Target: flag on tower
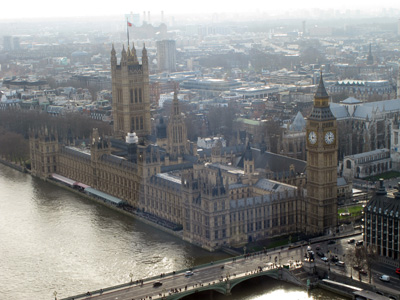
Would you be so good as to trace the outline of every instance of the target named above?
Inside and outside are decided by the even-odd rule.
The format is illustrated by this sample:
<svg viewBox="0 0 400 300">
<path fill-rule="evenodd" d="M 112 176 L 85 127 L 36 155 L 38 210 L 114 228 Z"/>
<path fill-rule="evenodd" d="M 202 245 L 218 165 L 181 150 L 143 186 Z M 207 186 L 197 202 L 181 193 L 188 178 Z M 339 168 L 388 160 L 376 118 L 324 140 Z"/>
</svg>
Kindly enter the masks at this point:
<svg viewBox="0 0 400 300">
<path fill-rule="evenodd" d="M 128 21 L 127 20 L 127 25 L 128 27 L 132 27 L 132 23 Z"/>
</svg>

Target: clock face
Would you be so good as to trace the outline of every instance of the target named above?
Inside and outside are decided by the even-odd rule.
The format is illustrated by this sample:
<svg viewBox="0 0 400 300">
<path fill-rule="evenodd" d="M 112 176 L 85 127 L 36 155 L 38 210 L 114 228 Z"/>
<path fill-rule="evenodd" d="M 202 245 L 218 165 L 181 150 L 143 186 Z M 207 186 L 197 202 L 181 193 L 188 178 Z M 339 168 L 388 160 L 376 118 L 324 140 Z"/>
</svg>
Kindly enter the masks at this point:
<svg viewBox="0 0 400 300">
<path fill-rule="evenodd" d="M 308 136 L 308 139 L 311 144 L 315 144 L 317 141 L 317 136 L 315 132 L 313 131 L 311 131 Z"/>
<path fill-rule="evenodd" d="M 332 131 L 328 131 L 325 135 L 325 143 L 328 144 L 332 144 L 334 142 L 335 138 L 334 133 Z"/>
</svg>

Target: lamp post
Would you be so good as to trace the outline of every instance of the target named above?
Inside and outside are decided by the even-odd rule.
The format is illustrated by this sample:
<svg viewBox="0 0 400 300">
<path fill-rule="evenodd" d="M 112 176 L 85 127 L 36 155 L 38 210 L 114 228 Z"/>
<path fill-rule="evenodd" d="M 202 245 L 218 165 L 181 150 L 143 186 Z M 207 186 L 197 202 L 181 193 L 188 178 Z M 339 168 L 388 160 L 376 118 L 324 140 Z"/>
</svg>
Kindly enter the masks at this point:
<svg viewBox="0 0 400 300">
<path fill-rule="evenodd" d="M 129 275 L 130 279 L 130 283 L 132 283 L 132 278 L 133 276 L 132 271 Z"/>
<path fill-rule="evenodd" d="M 53 294 L 55 298 L 55 300 L 57 300 L 57 296 L 56 298 L 57 294 L 57 292 L 55 290 Z"/>
</svg>

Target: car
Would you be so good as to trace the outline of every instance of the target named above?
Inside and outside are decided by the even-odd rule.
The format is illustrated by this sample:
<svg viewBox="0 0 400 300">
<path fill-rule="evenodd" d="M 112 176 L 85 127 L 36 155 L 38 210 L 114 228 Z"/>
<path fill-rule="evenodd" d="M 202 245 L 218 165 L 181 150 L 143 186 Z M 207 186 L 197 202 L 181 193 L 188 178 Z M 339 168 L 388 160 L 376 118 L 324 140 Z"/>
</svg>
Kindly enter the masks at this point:
<svg viewBox="0 0 400 300">
<path fill-rule="evenodd" d="M 185 274 L 186 278 L 187 277 L 194 275 L 195 274 L 191 271 L 186 271 Z"/>
<path fill-rule="evenodd" d="M 321 250 L 320 246 L 317 246 L 316 248 L 317 252 L 319 250 Z"/>
<path fill-rule="evenodd" d="M 161 282 L 157 281 L 159 282 L 154 282 L 153 285 L 153 287 L 157 287 L 162 286 L 162 282 Z"/>
<path fill-rule="evenodd" d="M 363 240 L 360 240 L 356 242 L 356 246 L 362 246 L 363 244 Z"/>
<path fill-rule="evenodd" d="M 355 243 L 355 239 L 349 239 L 348 242 L 348 244 L 352 244 Z"/>
<path fill-rule="evenodd" d="M 390 282 L 390 276 L 386 275 L 381 275 L 379 278 L 380 280 L 386 282 Z"/>
<path fill-rule="evenodd" d="M 344 267 L 345 265 L 345 263 L 344 262 L 339 260 L 340 261 L 338 261 L 334 264 L 337 266 Z"/>
<path fill-rule="evenodd" d="M 397 268 L 395 271 L 396 274 L 400 275 L 400 268 Z"/>
<path fill-rule="evenodd" d="M 353 269 L 357 270 L 357 271 L 361 269 L 361 267 L 357 265 L 353 265 Z"/>
<path fill-rule="evenodd" d="M 324 257 L 325 256 L 323 252 L 319 251 L 316 253 L 319 257 Z"/>
<path fill-rule="evenodd" d="M 337 242 L 335 240 L 332 240 L 328 241 L 328 243 L 329 245 L 334 244 Z"/>
<path fill-rule="evenodd" d="M 364 269 L 360 269 L 359 272 L 360 274 L 364 275 L 368 275 L 368 272 Z"/>
<path fill-rule="evenodd" d="M 328 258 L 324 256 L 325 257 L 321 257 L 321 260 L 325 262 L 329 261 L 328 260 Z"/>
<path fill-rule="evenodd" d="M 339 261 L 340 260 L 336 257 L 338 256 L 331 256 L 330 261 L 331 259 L 331 262 L 335 263 Z"/>
</svg>

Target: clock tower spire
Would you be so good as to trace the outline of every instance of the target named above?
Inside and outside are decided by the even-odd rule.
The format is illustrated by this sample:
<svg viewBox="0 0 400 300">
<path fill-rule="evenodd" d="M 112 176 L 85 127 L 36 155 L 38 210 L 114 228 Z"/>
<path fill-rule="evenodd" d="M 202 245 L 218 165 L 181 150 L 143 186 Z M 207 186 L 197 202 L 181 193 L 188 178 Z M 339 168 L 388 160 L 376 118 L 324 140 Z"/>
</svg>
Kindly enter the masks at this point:
<svg viewBox="0 0 400 300">
<path fill-rule="evenodd" d="M 314 104 L 311 114 L 308 116 L 306 126 L 307 142 L 306 146 L 307 152 L 307 196 L 305 222 L 308 234 L 320 234 L 333 229 L 337 226 L 337 157 L 338 153 L 337 134 L 337 123 L 329 105 L 329 96 L 326 91 L 323 80 L 321 71 L 319 84 L 314 97 Z"/>
</svg>

